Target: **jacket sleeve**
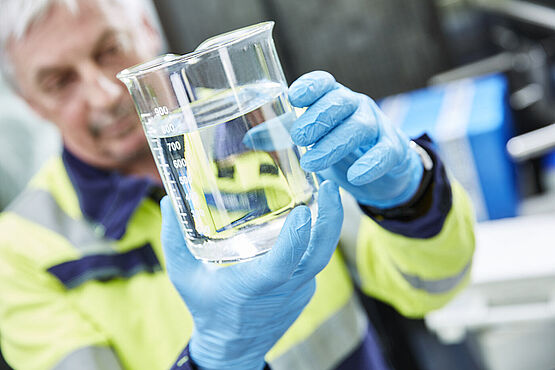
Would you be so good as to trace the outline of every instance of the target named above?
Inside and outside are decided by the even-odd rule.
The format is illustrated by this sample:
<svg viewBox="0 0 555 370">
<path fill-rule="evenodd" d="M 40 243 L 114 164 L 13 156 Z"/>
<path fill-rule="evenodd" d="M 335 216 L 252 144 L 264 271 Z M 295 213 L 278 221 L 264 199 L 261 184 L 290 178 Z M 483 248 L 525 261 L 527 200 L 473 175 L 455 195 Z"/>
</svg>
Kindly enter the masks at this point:
<svg viewBox="0 0 555 370">
<path fill-rule="evenodd" d="M 17 245 L 28 245 L 29 242 L 40 243 L 40 240 L 32 240 L 28 229 L 20 233 L 14 232 L 19 226 L 21 221 L 13 222 L 17 216 L 4 216 L 0 218 L 2 239 L 0 243 L 0 336 L 3 355 L 11 366 L 17 369 L 85 369 L 89 370 L 104 369 L 110 370 L 121 368 L 116 356 L 110 347 L 108 339 L 97 330 L 92 323 L 80 314 L 75 308 L 60 282 L 38 265 L 41 256 L 32 256 L 22 248 L 17 249 Z"/>
<path fill-rule="evenodd" d="M 344 196 L 345 218 L 341 244 L 344 253 L 362 291 L 367 294 L 390 304 L 406 317 L 421 317 L 431 310 L 442 307 L 468 283 L 475 243 L 473 229 L 474 221 L 473 210 L 465 192 L 457 182 L 448 178 L 441 162 L 430 145 L 418 143 L 424 147 L 433 160 L 434 166 L 431 180 L 422 196 L 427 199 L 428 204 L 421 208 L 417 216 L 404 217 L 400 215 L 392 217 L 384 217 L 356 204 L 349 196 Z"/>
</svg>

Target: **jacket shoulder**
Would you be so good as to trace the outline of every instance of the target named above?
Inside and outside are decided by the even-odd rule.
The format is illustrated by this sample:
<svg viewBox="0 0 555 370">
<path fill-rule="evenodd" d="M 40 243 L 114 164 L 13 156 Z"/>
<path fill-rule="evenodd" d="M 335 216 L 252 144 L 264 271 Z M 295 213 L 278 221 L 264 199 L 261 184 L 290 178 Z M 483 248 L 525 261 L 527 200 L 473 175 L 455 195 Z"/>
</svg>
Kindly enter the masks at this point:
<svg viewBox="0 0 555 370">
<path fill-rule="evenodd" d="M 74 248 L 66 237 L 58 230 L 64 228 L 64 219 L 81 219 L 82 216 L 76 194 L 60 157 L 56 157 L 48 161 L 45 165 L 32 179 L 28 185 L 0 215 L 0 256 L 4 256 L 16 254 L 29 260 L 40 261 L 40 265 L 47 266 L 59 259 L 65 259 L 75 254 Z"/>
</svg>

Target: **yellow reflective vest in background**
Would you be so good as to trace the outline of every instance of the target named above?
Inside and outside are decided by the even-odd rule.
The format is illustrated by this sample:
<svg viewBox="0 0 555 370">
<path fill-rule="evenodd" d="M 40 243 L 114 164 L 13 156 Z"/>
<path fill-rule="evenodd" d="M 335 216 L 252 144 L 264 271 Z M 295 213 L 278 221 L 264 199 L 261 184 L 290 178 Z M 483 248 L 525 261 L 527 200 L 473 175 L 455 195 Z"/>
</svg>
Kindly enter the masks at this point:
<svg viewBox="0 0 555 370">
<path fill-rule="evenodd" d="M 135 211 L 122 238 L 118 240 L 104 239 L 82 215 L 77 196 L 61 159 L 57 158 L 49 162 L 12 206 L 0 216 L 0 337 L 2 350 L 8 362 L 18 370 L 60 368 L 68 358 L 82 356 L 82 360 L 107 352 L 114 353 L 123 369 L 168 369 L 186 345 L 192 332 L 192 318 L 165 273 L 160 241 L 161 214 L 159 204 L 146 197 Z M 354 208 L 346 206 L 345 229 L 351 231 L 340 243 L 344 253 L 336 252 L 328 266 L 317 276 L 317 289 L 314 297 L 297 320 L 266 356 L 273 369 L 329 369 L 360 344 L 367 330 L 367 318 L 354 293 L 352 281 L 357 280 L 364 292 L 391 304 L 404 315 L 417 318 L 443 305 L 464 286 L 468 279 L 474 246 L 472 209 L 466 196 L 458 184 L 452 181 L 453 203 L 442 230 L 438 235 L 427 239 L 412 239 L 386 231 Z M 91 264 L 91 268 L 80 274 L 71 269 L 78 264 Z"/>
</svg>

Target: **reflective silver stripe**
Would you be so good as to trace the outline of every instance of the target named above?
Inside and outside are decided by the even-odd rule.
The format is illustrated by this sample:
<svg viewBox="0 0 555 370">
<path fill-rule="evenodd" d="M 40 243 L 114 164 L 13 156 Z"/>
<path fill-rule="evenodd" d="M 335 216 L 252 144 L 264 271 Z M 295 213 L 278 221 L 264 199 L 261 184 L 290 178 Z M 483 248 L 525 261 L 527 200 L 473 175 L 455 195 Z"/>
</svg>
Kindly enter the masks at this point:
<svg viewBox="0 0 555 370">
<path fill-rule="evenodd" d="M 362 210 L 352 195 L 345 191 L 341 191 L 341 201 L 343 205 L 344 213 L 344 219 L 340 237 L 339 244 L 342 253 L 345 258 L 351 276 L 356 282 L 359 287 L 362 286 L 361 280 L 356 266 L 358 237 L 361 220 L 363 216 Z"/>
<path fill-rule="evenodd" d="M 268 364 L 274 370 L 321 370 L 334 369 L 360 345 L 367 334 L 368 324 L 367 317 L 354 294 L 347 304 L 321 325 L 305 340 L 299 343 Z"/>
<path fill-rule="evenodd" d="M 16 214 L 30 221 L 38 224 L 66 238 L 84 255 L 99 254 L 109 254 L 116 253 L 109 242 L 102 238 L 102 236 L 95 232 L 93 225 L 85 220 L 77 220 L 72 218 L 63 211 L 50 193 L 44 190 L 38 189 L 28 189 L 18 197 L 16 202 L 11 205 L 7 210 Z"/>
<path fill-rule="evenodd" d="M 442 279 L 434 280 L 426 280 L 414 275 L 407 274 L 399 270 L 399 271 L 406 281 L 408 281 L 411 286 L 416 289 L 423 290 L 431 294 L 439 294 L 446 293 L 453 289 L 463 280 L 467 273 L 470 269 L 472 261 L 464 267 L 462 271 L 457 274 L 453 276 Z"/>
<path fill-rule="evenodd" d="M 85 347 L 77 350 L 71 353 L 67 356 L 55 366 L 54 365 L 53 370 L 73 370 L 77 369 L 82 370 L 120 370 L 122 368 L 115 354 L 111 348 L 107 347 L 98 347 L 92 346 L 90 347 Z"/>
</svg>

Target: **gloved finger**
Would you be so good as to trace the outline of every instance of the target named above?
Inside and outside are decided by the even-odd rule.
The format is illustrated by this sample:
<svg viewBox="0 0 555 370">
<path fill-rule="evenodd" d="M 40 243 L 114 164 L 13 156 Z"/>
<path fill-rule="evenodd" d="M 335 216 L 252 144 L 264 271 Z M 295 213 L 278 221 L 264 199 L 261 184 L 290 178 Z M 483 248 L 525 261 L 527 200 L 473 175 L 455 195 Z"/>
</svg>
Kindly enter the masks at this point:
<svg viewBox="0 0 555 370">
<path fill-rule="evenodd" d="M 372 146 L 375 142 L 378 134 L 378 129 L 377 125 L 360 120 L 356 113 L 348 118 L 341 124 L 321 139 L 305 154 L 301 157 L 301 167 L 307 171 L 314 172 L 321 171 L 340 161 L 363 145 L 366 147 Z"/>
<path fill-rule="evenodd" d="M 303 257 L 295 274 L 300 281 L 305 281 L 312 278 L 322 270 L 329 262 L 336 248 L 338 243 L 343 221 L 343 209 L 338 187 L 334 182 L 327 180 L 320 187 L 318 194 L 318 217 L 315 224 L 312 229 L 310 243 Z"/>
<path fill-rule="evenodd" d="M 161 202 L 162 221 L 161 238 L 168 273 L 172 281 L 176 284 L 188 286 L 189 281 L 180 282 L 179 277 L 184 270 L 190 277 L 203 265 L 193 257 L 188 249 L 175 213 L 169 197 L 165 196 Z"/>
<path fill-rule="evenodd" d="M 355 112 L 359 104 L 359 99 L 357 95 L 343 86 L 337 84 L 338 88 L 331 90 L 310 106 L 296 121 L 291 129 L 291 136 L 296 145 L 307 146 L 314 143 L 344 120 Z"/>
<path fill-rule="evenodd" d="M 347 172 L 347 178 L 350 183 L 356 186 L 360 186 L 374 181 L 380 178 L 390 171 L 398 164 L 399 160 L 397 153 L 393 149 L 390 144 L 384 141 L 380 141 L 356 161 L 351 166 Z"/>
<path fill-rule="evenodd" d="M 305 206 L 300 206 L 293 209 L 287 218 L 276 242 L 272 249 L 264 255 L 252 261 L 244 263 L 234 266 L 243 283 L 243 287 L 248 289 L 248 294 L 261 294 L 271 290 L 287 282 L 292 276 L 310 241 L 311 219 L 310 210 Z"/>
<path fill-rule="evenodd" d="M 282 115 L 264 122 L 248 130 L 242 141 L 245 146 L 253 150 L 270 151 L 284 150 L 292 147 L 293 143 L 289 133 L 291 127 L 296 119 L 296 116 L 294 112 L 289 112 Z"/>
<path fill-rule="evenodd" d="M 299 108 L 302 108 L 310 105 L 327 92 L 334 88 L 335 82 L 335 78 L 330 73 L 323 71 L 314 71 L 303 75 L 293 82 L 288 91 L 289 99 L 292 105 Z"/>
</svg>

